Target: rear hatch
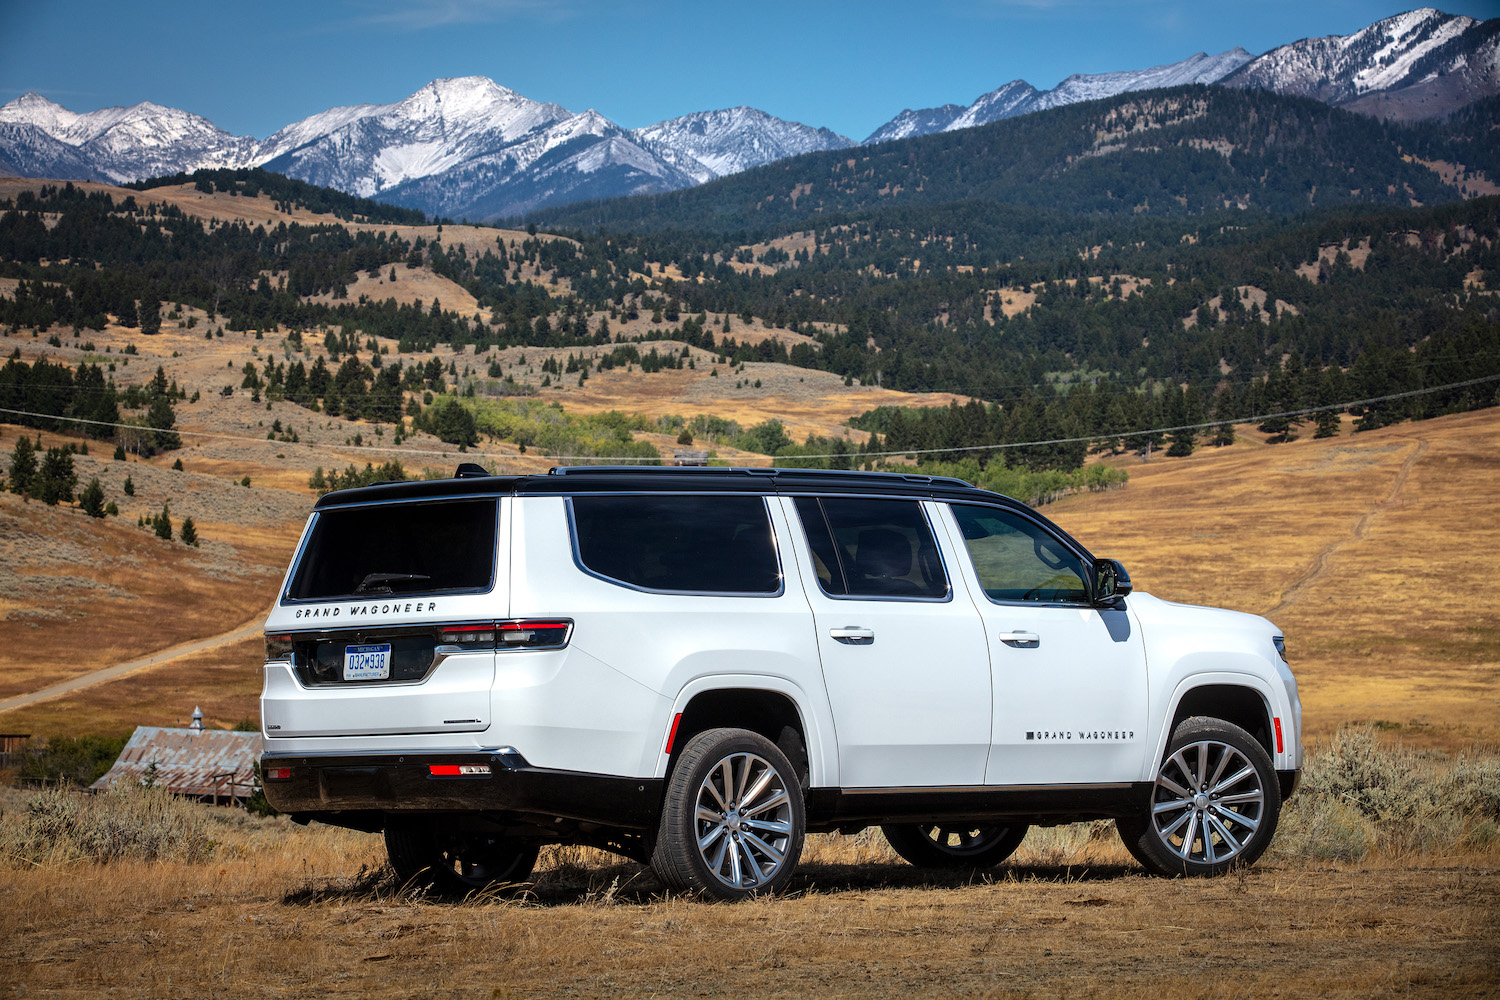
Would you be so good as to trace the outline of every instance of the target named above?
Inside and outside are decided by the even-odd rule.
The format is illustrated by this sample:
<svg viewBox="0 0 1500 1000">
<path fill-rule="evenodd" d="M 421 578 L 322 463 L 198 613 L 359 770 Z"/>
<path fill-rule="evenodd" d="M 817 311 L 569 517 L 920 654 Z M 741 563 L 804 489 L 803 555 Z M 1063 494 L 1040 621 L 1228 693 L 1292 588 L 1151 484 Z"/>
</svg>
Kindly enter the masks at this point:
<svg viewBox="0 0 1500 1000">
<path fill-rule="evenodd" d="M 261 713 L 268 738 L 484 731 L 490 724 L 490 694 L 495 668 L 496 621 L 505 617 L 508 501 L 495 497 L 464 498 L 367 504 L 319 509 L 310 520 L 266 629 L 266 667 Z"/>
</svg>

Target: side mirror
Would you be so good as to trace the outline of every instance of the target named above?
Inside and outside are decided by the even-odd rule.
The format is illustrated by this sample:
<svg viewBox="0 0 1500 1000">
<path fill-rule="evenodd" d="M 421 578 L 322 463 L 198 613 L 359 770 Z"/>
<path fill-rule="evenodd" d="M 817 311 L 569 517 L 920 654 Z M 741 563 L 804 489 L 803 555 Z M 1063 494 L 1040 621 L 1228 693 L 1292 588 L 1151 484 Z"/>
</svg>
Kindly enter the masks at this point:
<svg viewBox="0 0 1500 1000">
<path fill-rule="evenodd" d="M 1129 574 L 1121 563 L 1114 559 L 1098 559 L 1094 566 L 1094 580 L 1093 603 L 1097 606 L 1110 607 L 1117 606 L 1122 599 L 1133 591 Z"/>
</svg>

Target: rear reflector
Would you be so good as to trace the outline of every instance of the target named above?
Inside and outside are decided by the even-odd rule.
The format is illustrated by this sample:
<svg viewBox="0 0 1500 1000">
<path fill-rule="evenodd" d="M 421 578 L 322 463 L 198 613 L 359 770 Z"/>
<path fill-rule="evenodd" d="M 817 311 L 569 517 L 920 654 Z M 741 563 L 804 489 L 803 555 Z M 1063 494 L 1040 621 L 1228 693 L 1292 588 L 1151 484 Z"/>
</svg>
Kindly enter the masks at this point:
<svg viewBox="0 0 1500 1000">
<path fill-rule="evenodd" d="M 456 776 L 486 776 L 491 774 L 491 766 L 484 764 L 434 764 L 429 766 L 430 775 L 443 777 Z"/>
<path fill-rule="evenodd" d="M 673 752 L 673 748 L 675 743 L 675 739 L 682 717 L 682 713 L 677 713 L 674 717 L 667 741 L 665 747 L 665 753 L 669 755 Z"/>
<path fill-rule="evenodd" d="M 1276 751 L 1279 754 L 1284 752 L 1283 735 L 1281 722 L 1279 718 L 1273 718 L 1274 729 L 1275 733 Z"/>
<path fill-rule="evenodd" d="M 291 768 L 287 767 L 274 767 L 265 769 L 263 773 L 264 780 L 273 781 L 281 781 L 290 780 L 291 776 Z"/>
</svg>

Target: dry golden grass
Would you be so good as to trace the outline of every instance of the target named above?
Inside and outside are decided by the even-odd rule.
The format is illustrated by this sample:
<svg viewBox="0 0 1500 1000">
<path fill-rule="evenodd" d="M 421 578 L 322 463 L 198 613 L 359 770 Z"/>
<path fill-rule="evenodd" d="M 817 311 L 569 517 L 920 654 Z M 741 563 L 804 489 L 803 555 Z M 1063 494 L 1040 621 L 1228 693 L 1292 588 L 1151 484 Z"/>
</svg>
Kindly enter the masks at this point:
<svg viewBox="0 0 1500 1000">
<path fill-rule="evenodd" d="M 1119 557 L 1131 571 L 1137 588 L 1167 599 L 1234 608 L 1270 616 L 1286 633 L 1311 735 L 1326 735 L 1346 722 L 1367 720 L 1399 728 L 1404 740 L 1458 750 L 1476 740 L 1492 748 L 1500 742 L 1500 616 L 1483 597 L 1490 554 L 1500 546 L 1500 522 L 1492 496 L 1500 475 L 1500 411 L 1491 410 L 1390 427 L 1373 432 L 1268 446 L 1258 434 L 1225 450 L 1206 449 L 1188 459 L 1129 464 L 1130 484 L 1122 491 L 1071 497 L 1045 510 L 1098 554 Z"/>
<path fill-rule="evenodd" d="M 922 872 L 893 859 L 879 838 L 811 837 L 807 863 L 787 896 L 734 906 L 666 895 L 646 869 L 585 850 L 547 851 L 533 884 L 518 897 L 492 893 L 455 906 L 404 893 L 385 870 L 379 837 L 273 821 L 251 821 L 222 810 L 209 822 L 219 850 L 206 864 L 127 863 L 0 870 L 0 996 L 332 996 L 374 997 L 671 996 L 715 995 L 844 997 L 1098 995 L 1145 989 L 1160 997 L 1478 996 L 1494 992 L 1500 963 L 1500 869 L 1490 856 L 1375 860 L 1356 865 L 1263 864 L 1253 871 L 1215 880 L 1171 881 L 1148 878 L 1126 862 L 1113 835 L 1057 851 L 1036 831 L 1011 866 L 983 879 Z"/>
</svg>

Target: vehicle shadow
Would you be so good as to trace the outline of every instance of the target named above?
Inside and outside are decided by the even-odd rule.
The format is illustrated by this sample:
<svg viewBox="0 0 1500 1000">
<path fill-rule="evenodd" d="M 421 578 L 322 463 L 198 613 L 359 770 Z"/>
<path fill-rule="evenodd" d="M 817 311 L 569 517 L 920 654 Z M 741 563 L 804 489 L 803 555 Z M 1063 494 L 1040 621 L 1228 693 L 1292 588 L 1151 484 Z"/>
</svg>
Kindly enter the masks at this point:
<svg viewBox="0 0 1500 1000">
<path fill-rule="evenodd" d="M 541 871 L 534 880 L 517 884 L 498 884 L 460 896 L 442 895 L 413 884 L 403 884 L 389 867 L 363 868 L 355 875 L 311 880 L 283 895 L 283 905 L 298 906 L 359 902 L 374 903 L 419 902 L 479 904 L 502 903 L 547 907 L 572 906 L 647 905 L 670 897 L 693 898 L 667 889 L 647 866 L 624 860 L 614 864 L 584 866 L 565 864 Z M 944 890 L 1010 882 L 1073 884 L 1145 876 L 1137 866 L 1125 864 L 1083 865 L 1004 865 L 989 870 L 944 871 L 918 868 L 902 863 L 874 862 L 858 864 L 803 864 L 782 896 L 912 889 Z"/>
</svg>

